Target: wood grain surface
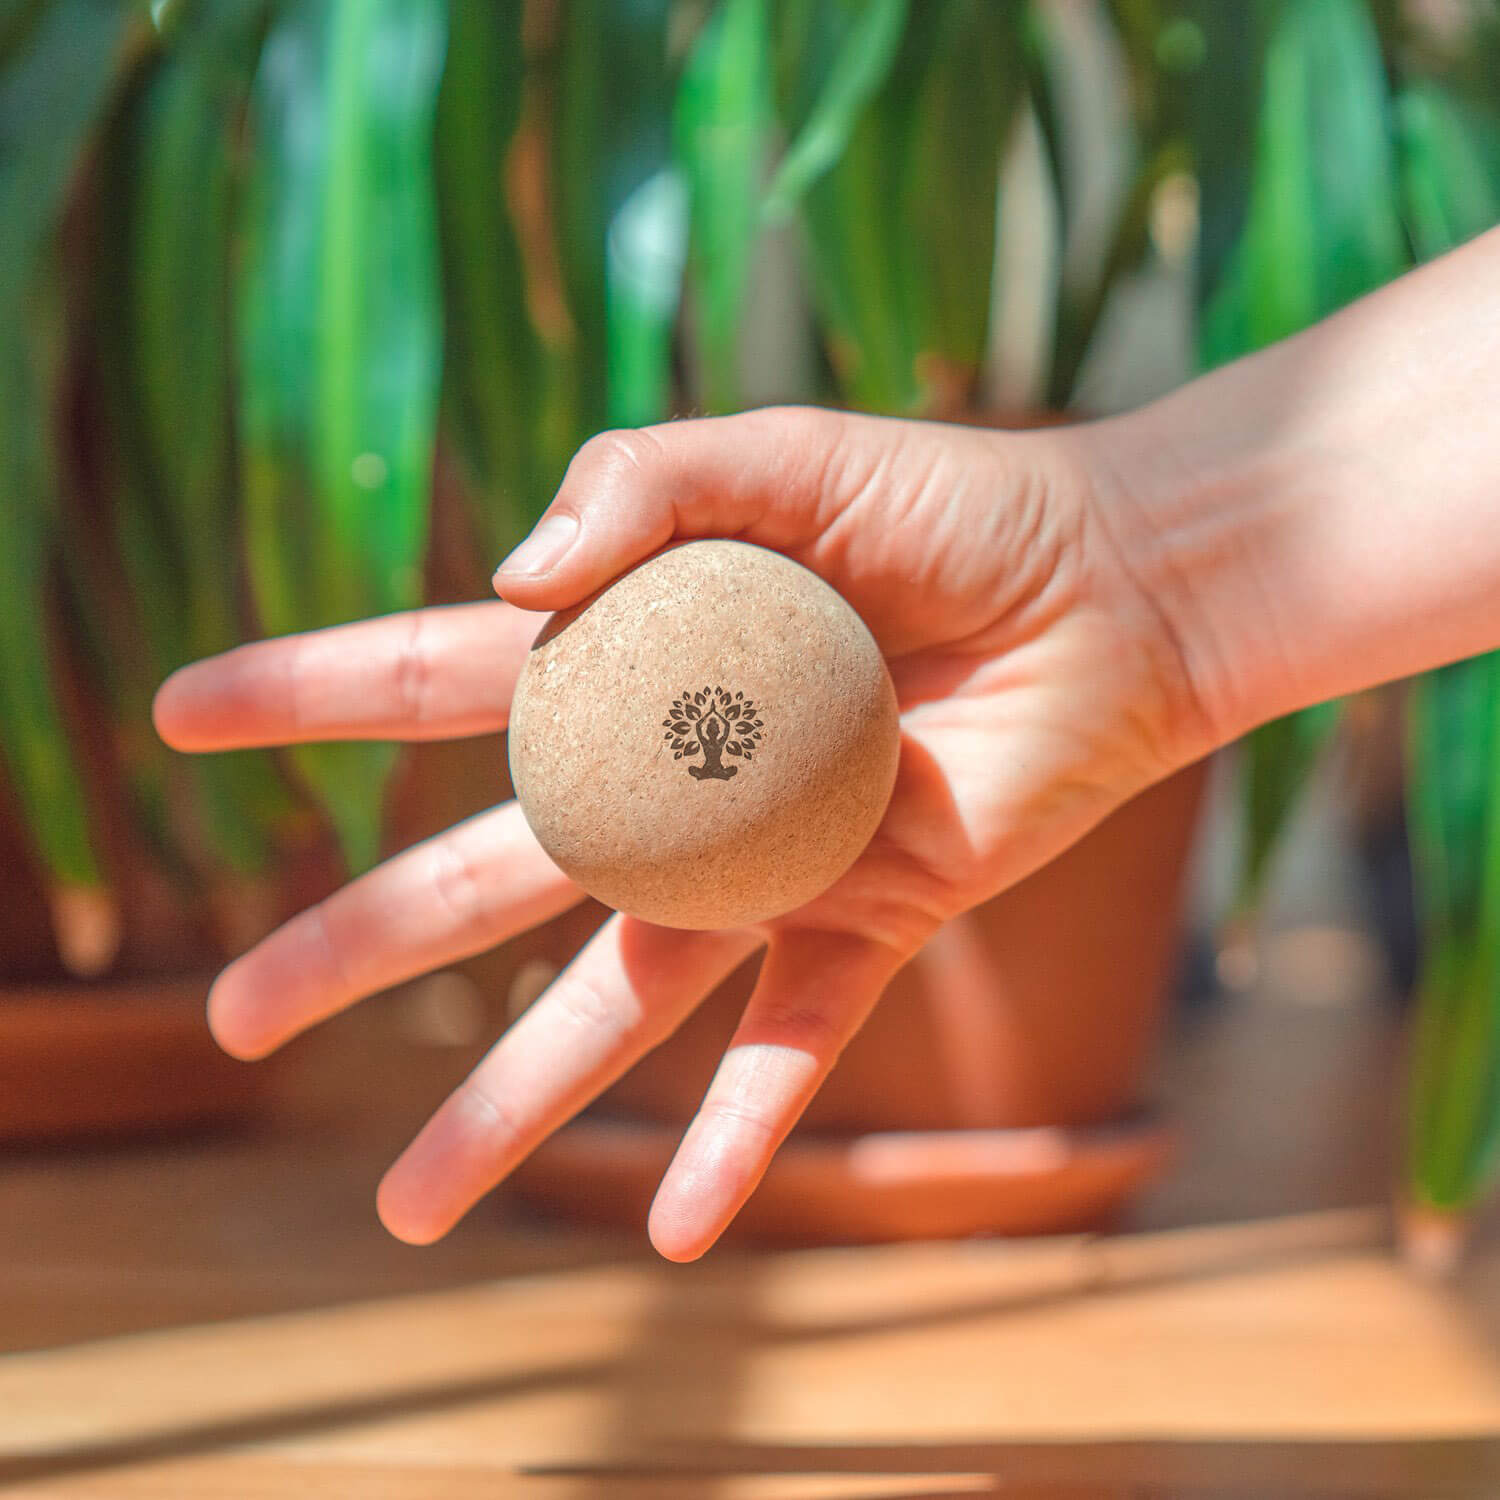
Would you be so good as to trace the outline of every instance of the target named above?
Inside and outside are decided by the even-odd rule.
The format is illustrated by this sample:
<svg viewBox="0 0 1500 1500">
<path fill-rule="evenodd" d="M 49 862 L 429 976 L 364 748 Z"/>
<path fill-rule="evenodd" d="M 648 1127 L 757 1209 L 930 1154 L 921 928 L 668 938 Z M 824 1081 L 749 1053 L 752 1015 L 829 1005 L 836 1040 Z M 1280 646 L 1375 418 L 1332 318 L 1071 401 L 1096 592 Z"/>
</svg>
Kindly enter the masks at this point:
<svg viewBox="0 0 1500 1500">
<path fill-rule="evenodd" d="M 962 1485 L 1027 1486 L 1023 1493 L 1483 1495 L 1500 1485 L 1500 1382 L 1491 1352 L 1441 1296 L 1408 1280 L 1382 1247 L 1315 1249 L 1370 1237 L 1370 1218 L 1341 1216 L 1275 1228 L 1288 1242 L 1268 1247 L 1263 1226 L 1247 1232 L 1242 1259 L 1224 1230 L 1195 1255 L 1191 1231 L 1134 1242 L 1116 1281 L 1092 1242 L 947 1246 L 736 1257 L 686 1270 L 643 1263 L 542 1272 L 441 1292 L 124 1337 L 11 1356 L 0 1364 L 0 1493 L 45 1495 L 286 1493 L 469 1494 L 833 1494 L 943 1493 Z"/>
<path fill-rule="evenodd" d="M 1383 1211 L 1349 1208 L 1384 1172 L 1376 1142 L 1357 1148 L 1385 1096 L 1365 1100 L 1393 1029 L 1389 1014 L 1318 1008 L 1218 1013 L 1170 1063 L 1165 1092 L 1198 1119 L 1186 1176 L 1139 1210 L 1148 1233 L 1042 1242 L 984 1242 L 758 1255 L 716 1254 L 692 1268 L 650 1261 L 638 1240 L 581 1235 L 536 1221 L 500 1199 L 429 1252 L 395 1245 L 375 1226 L 369 1198 L 381 1165 L 483 1045 L 426 1042 L 412 998 L 383 1000 L 292 1050 L 282 1105 L 259 1134 L 78 1152 L 14 1152 L 0 1162 L 0 1360 L 0 1496 L 185 1500 L 301 1496 L 447 1500 L 513 1495 L 559 1500 L 999 1495 L 1069 1500 L 1492 1496 L 1500 1491 L 1499 1285 L 1494 1257 L 1481 1255 L 1457 1289 L 1417 1284 L 1392 1259 Z M 1235 1184 L 1259 1223 L 1161 1227 L 1233 1212 Z"/>
</svg>

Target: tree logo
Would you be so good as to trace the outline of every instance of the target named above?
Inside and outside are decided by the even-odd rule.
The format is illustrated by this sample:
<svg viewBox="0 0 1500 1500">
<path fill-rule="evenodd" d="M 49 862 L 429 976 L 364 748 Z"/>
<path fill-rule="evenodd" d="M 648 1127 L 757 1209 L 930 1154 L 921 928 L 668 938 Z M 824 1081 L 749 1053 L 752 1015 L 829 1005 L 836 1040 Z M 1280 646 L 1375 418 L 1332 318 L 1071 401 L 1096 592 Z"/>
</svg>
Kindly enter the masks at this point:
<svg viewBox="0 0 1500 1500">
<path fill-rule="evenodd" d="M 662 722 L 676 759 L 692 758 L 701 752 L 705 761 L 686 767 L 694 779 L 728 780 L 738 774 L 739 766 L 723 764 L 725 754 L 750 762 L 764 727 L 753 702 L 740 691 L 733 694 L 723 687 L 704 688 L 700 691 L 686 691 L 673 703 L 669 716 Z"/>
</svg>

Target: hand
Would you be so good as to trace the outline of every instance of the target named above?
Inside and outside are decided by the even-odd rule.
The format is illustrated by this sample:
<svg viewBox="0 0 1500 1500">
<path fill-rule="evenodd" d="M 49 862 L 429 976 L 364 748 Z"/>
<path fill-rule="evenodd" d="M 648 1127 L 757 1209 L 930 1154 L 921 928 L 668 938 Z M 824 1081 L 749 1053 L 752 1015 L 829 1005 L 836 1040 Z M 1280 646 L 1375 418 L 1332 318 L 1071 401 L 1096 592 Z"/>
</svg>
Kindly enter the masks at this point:
<svg viewBox="0 0 1500 1500">
<path fill-rule="evenodd" d="M 807 907 L 751 930 L 683 933 L 615 915 L 452 1095 L 384 1178 L 378 1208 L 391 1232 L 414 1243 L 435 1240 L 529 1152 L 666 1035 L 759 944 L 768 947 L 760 978 L 735 1037 L 658 1193 L 649 1225 L 655 1247 L 674 1260 L 699 1256 L 732 1219 L 808 1101 L 893 974 L 941 923 L 1032 872 L 1135 792 L 1210 748 L 1214 737 L 1197 706 L 1174 629 L 1134 580 L 1090 427 L 1011 433 L 792 408 L 601 435 L 579 452 L 548 514 L 495 578 L 505 602 L 431 609 L 243 647 L 175 674 L 159 692 L 155 722 L 168 743 L 188 751 L 343 738 L 421 739 L 498 731 L 541 612 L 570 606 L 677 537 L 733 536 L 781 551 L 823 576 L 862 614 L 889 660 L 902 709 L 903 753 L 891 806 L 870 848 L 835 886 Z M 394 858 L 287 924 L 225 970 L 210 994 L 210 1024 L 229 1052 L 253 1058 L 365 995 L 500 943 L 582 898 L 536 845 L 515 803 L 506 803 Z"/>
</svg>

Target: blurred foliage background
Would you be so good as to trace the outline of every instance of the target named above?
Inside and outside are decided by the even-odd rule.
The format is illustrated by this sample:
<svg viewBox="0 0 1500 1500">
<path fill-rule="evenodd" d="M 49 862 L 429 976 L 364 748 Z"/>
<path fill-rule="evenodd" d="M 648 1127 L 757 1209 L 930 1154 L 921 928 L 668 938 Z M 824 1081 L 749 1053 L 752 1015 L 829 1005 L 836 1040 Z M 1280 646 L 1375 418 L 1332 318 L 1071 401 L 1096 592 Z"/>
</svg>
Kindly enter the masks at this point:
<svg viewBox="0 0 1500 1500">
<path fill-rule="evenodd" d="M 1189 266 L 1194 362 L 1206 367 L 1283 337 L 1500 219 L 1500 8 L 1469 0 L 465 0 L 0 0 L 0 752 L 6 806 L 75 972 L 106 970 L 118 949 L 120 868 L 143 857 L 177 900 L 203 907 L 225 950 L 244 938 L 251 898 L 323 827 L 358 869 L 377 856 L 393 750 L 367 744 L 173 761 L 150 734 L 149 695 L 167 671 L 253 635 L 299 630 L 473 591 L 544 506 L 574 449 L 597 429 L 792 397 L 937 418 L 1088 410 L 1087 367 L 1130 283 L 1155 262 Z M 1410 811 L 1427 939 L 1412 1104 L 1412 1188 L 1424 1203 L 1462 1207 L 1488 1178 L 1500 1143 L 1500 667 L 1486 658 L 1434 673 L 1411 693 Z M 1244 748 L 1250 900 L 1284 817 L 1340 717 L 1332 706 L 1263 729 Z M 1104 146 L 1082 123 L 1101 65 L 1119 93 Z"/>
</svg>

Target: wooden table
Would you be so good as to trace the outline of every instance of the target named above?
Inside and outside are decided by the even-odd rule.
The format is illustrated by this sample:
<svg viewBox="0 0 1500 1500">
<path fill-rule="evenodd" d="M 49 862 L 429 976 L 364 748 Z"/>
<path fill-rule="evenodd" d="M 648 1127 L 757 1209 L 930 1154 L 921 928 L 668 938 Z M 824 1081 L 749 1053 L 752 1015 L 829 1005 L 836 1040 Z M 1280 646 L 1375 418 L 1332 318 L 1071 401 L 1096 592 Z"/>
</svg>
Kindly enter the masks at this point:
<svg viewBox="0 0 1500 1500">
<path fill-rule="evenodd" d="M 1139 1209 L 1140 1232 L 1112 1239 L 715 1256 L 689 1269 L 650 1260 L 637 1240 L 571 1234 L 495 1204 L 426 1252 L 395 1245 L 374 1224 L 370 1198 L 380 1167 L 471 1055 L 404 1040 L 393 1001 L 300 1043 L 283 1080 L 281 1112 L 263 1131 L 240 1139 L 16 1156 L 0 1164 L 0 1370 L 0 1495 L 23 1497 L 465 1497 L 919 1497 L 982 1493 L 1029 1497 L 1494 1496 L 1500 1490 L 1500 1363 L 1496 1357 L 1497 1271 L 1483 1258 L 1456 1291 L 1420 1286 L 1394 1265 L 1381 1212 L 1345 1207 L 1378 1195 L 1393 1025 L 1380 1007 L 1232 1006 L 1190 1028 L 1172 1050 L 1162 1088 L 1196 1126 L 1182 1171 Z M 1278 1215 L 1246 1230 L 1203 1221 Z"/>
</svg>

